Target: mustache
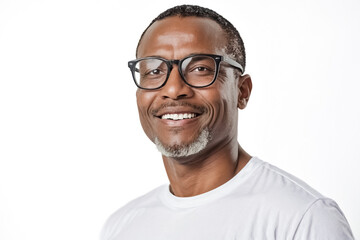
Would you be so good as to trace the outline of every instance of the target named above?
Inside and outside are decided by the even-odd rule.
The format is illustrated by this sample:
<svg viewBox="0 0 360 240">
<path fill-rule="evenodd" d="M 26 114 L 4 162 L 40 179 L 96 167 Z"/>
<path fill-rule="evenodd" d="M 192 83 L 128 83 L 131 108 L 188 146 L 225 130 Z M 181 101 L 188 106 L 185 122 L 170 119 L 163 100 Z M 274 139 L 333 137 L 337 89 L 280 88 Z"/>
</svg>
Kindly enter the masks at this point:
<svg viewBox="0 0 360 240">
<path fill-rule="evenodd" d="M 156 108 L 151 110 L 151 114 L 154 115 L 158 115 L 159 112 L 165 108 L 172 107 L 185 107 L 183 106 L 189 107 L 197 111 L 198 112 L 202 113 L 206 113 L 207 111 L 207 109 L 203 106 L 201 106 L 189 103 L 184 101 L 179 101 L 181 102 L 169 102 L 161 104 L 160 106 Z"/>
</svg>

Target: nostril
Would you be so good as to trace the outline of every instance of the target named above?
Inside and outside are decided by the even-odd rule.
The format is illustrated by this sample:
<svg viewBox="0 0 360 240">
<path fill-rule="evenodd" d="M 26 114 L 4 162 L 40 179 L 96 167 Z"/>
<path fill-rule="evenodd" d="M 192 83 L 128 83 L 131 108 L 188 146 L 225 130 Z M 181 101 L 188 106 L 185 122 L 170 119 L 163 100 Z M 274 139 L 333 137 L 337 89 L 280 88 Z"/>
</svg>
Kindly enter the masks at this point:
<svg viewBox="0 0 360 240">
<path fill-rule="evenodd" d="M 164 86 L 160 89 L 163 99 L 171 98 L 172 99 L 182 99 L 190 97 L 193 95 L 192 90 L 192 88 L 185 83 L 181 78 L 177 77 L 169 79 L 165 86 Z"/>
<path fill-rule="evenodd" d="M 182 95 L 178 95 L 173 98 L 174 100 L 183 99 L 183 98 L 187 98 L 189 96 L 186 94 L 180 94 Z M 171 96 L 165 95 L 163 96 L 162 97 L 162 98 L 167 99 L 168 98 L 172 98 Z"/>
<path fill-rule="evenodd" d="M 177 96 L 178 100 L 180 98 L 186 98 L 187 96 L 187 94 L 182 94 Z"/>
</svg>

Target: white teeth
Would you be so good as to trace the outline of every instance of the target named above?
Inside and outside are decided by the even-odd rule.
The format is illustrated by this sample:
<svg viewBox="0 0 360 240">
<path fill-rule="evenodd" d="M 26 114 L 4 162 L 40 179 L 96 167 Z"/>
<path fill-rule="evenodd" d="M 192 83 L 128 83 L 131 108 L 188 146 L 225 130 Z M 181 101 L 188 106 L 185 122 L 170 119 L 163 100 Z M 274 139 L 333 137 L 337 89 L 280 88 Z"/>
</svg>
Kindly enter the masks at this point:
<svg viewBox="0 0 360 240">
<path fill-rule="evenodd" d="M 187 113 L 183 114 L 165 114 L 161 116 L 161 119 L 168 119 L 175 120 L 190 119 L 195 117 L 196 115 L 193 113 Z"/>
</svg>

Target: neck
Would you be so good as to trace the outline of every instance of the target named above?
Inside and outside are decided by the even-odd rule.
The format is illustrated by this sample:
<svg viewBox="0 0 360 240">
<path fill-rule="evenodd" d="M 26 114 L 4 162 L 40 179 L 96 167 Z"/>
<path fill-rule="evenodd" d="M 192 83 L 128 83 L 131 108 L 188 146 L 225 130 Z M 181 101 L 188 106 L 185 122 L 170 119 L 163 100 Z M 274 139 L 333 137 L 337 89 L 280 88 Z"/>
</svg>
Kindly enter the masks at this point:
<svg viewBox="0 0 360 240">
<path fill-rule="evenodd" d="M 213 148 L 208 154 L 200 153 L 202 155 L 192 156 L 186 159 L 176 159 L 163 156 L 164 164 L 170 183 L 171 190 L 174 195 L 180 197 L 186 197 L 195 196 L 207 192 L 216 188 L 227 182 L 237 174 L 247 163 L 250 160 L 251 156 L 245 152 L 236 141 L 226 144 L 217 148 Z"/>
</svg>

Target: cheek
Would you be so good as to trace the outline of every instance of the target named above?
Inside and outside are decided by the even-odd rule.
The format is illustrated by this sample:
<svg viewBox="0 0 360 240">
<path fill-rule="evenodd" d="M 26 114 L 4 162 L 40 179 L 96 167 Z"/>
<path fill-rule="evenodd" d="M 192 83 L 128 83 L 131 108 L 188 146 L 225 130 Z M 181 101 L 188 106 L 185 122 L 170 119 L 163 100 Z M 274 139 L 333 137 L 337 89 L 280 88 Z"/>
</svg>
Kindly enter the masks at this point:
<svg viewBox="0 0 360 240">
<path fill-rule="evenodd" d="M 150 123 L 151 117 L 149 109 L 153 101 L 154 96 L 150 92 L 144 93 L 143 91 L 139 90 L 138 90 L 136 94 L 137 103 L 139 116 L 141 124 L 144 130 L 144 131 L 149 138 L 152 139 L 153 133 L 152 128 Z"/>
<path fill-rule="evenodd" d="M 203 103 L 206 107 L 208 110 L 207 115 L 208 113 L 208 118 L 204 118 L 206 122 L 204 124 L 212 129 L 217 127 L 218 123 L 224 122 L 223 121 L 226 107 L 225 103 L 226 103 L 223 99 L 221 93 L 218 89 L 214 88 L 211 88 L 206 91 L 204 91 L 203 95 L 202 93 Z"/>
<path fill-rule="evenodd" d="M 226 123 L 228 123 L 230 128 L 232 128 L 235 123 L 233 121 L 237 122 L 237 112 L 238 114 L 237 99 L 238 93 L 236 84 L 234 84 L 234 79 L 231 79 L 232 83 L 231 81 L 230 83 L 225 85 L 223 90 L 222 99 L 224 107 L 224 115 L 227 119 L 226 118 Z"/>
<path fill-rule="evenodd" d="M 226 79 L 227 82 L 220 82 L 212 87 L 207 90 L 209 91 L 204 92 L 202 95 L 210 110 L 209 115 L 210 113 L 210 121 L 209 126 L 212 128 L 220 128 L 224 129 L 232 128 L 232 126 L 237 119 L 237 97 L 236 86 L 232 83 L 233 79 Z"/>
<path fill-rule="evenodd" d="M 156 94 L 155 92 L 140 90 L 142 89 L 138 89 L 136 93 L 137 104 L 139 111 L 140 112 L 145 115 L 147 115 L 149 114 L 149 110 L 151 107 L 156 98 Z"/>
</svg>

